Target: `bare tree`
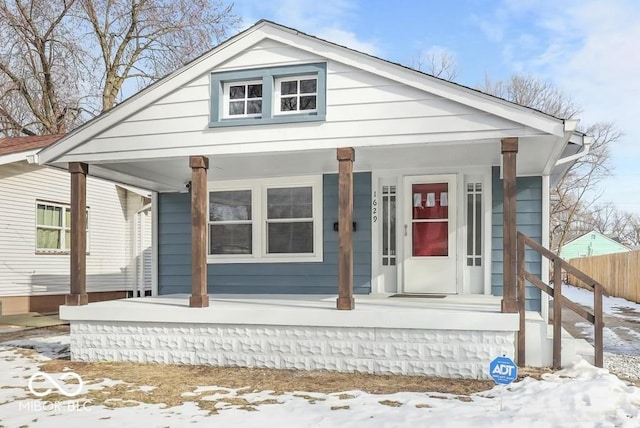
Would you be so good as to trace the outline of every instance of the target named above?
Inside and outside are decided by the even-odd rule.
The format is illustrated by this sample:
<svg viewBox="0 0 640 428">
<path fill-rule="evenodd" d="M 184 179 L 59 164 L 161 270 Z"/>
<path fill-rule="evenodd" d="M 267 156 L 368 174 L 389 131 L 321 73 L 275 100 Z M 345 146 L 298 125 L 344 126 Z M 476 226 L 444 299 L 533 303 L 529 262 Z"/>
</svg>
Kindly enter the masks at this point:
<svg viewBox="0 0 640 428">
<path fill-rule="evenodd" d="M 576 160 L 570 169 L 551 190 L 550 234 L 551 248 L 556 251 L 570 238 L 585 232 L 591 214 L 596 208 L 596 203 L 601 195 L 598 184 L 606 177 L 611 175 L 610 160 L 610 146 L 622 136 L 620 132 L 612 123 L 601 122 L 581 128 L 584 133 L 595 138 L 588 154 Z M 521 76 L 516 75 L 505 81 L 492 81 L 487 77 L 481 90 L 522 105 L 530 107 L 559 118 L 566 119 L 574 117 L 582 111 L 572 100 L 572 99 L 551 83 L 529 75 Z"/>
<path fill-rule="evenodd" d="M 419 52 L 415 57 L 411 59 L 409 67 L 425 72 L 439 78 L 450 81 L 454 81 L 458 75 L 458 72 L 455 57 L 444 49 L 434 48 L 427 51 Z"/>
<path fill-rule="evenodd" d="M 0 0 L 0 134 L 6 136 L 64 133 L 87 118 L 86 112 L 92 115 L 107 111 L 124 97 L 123 90 L 139 89 L 208 50 L 225 36 L 229 28 L 238 24 L 239 20 L 233 13 L 232 6 L 217 0 L 61 0 L 53 2 L 46 0 Z M 138 85 L 124 86 L 127 80 L 135 80 Z"/>
<path fill-rule="evenodd" d="M 9 2 L 5 0 L 0 3 L 0 87 L 0 133 L 7 135 L 31 135 L 45 133 L 64 133 L 77 116 L 79 95 L 75 70 L 79 67 L 76 61 L 82 51 L 77 40 L 63 24 L 74 4 L 74 0 L 51 3 L 41 0 Z"/>
<path fill-rule="evenodd" d="M 80 5 L 79 17 L 89 26 L 89 36 L 94 42 L 93 47 L 100 51 L 98 66 L 101 77 L 101 112 L 107 111 L 114 106 L 125 82 L 129 79 L 136 79 L 140 88 L 185 64 L 212 47 L 214 43 L 221 40 L 229 27 L 238 24 L 239 20 L 232 14 L 232 5 L 225 5 L 220 1 L 200 0 L 133 0 L 78 0 Z"/>
</svg>

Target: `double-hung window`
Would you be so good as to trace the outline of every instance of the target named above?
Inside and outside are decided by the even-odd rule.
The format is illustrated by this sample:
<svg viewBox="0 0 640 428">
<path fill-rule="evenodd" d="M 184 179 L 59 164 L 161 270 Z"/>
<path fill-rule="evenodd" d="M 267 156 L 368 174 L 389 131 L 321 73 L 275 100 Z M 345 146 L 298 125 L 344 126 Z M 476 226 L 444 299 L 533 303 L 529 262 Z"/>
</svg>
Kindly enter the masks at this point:
<svg viewBox="0 0 640 428">
<path fill-rule="evenodd" d="M 312 177 L 294 177 L 220 183 L 211 183 L 209 195 L 209 233 L 208 240 L 209 250 L 208 261 L 214 263 L 314 261 L 322 261 L 322 176 Z"/>
<path fill-rule="evenodd" d="M 47 202 L 36 201 L 36 252 L 43 253 L 58 252 L 67 252 L 70 250 L 71 238 L 71 210 L 69 205 Z M 89 212 L 87 209 L 87 231 L 88 233 L 89 216 Z"/>
<path fill-rule="evenodd" d="M 315 121 L 324 121 L 326 114 L 326 63 L 321 63 L 307 64 L 211 73 L 211 108 L 210 127 L 216 127 Z"/>
</svg>

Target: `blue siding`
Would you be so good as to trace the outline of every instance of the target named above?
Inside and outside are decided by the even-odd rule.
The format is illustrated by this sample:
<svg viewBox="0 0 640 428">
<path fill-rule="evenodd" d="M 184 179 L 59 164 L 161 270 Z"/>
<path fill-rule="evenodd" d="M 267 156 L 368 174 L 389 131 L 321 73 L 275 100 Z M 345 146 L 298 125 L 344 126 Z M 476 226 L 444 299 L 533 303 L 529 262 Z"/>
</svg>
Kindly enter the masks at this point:
<svg viewBox="0 0 640 428">
<path fill-rule="evenodd" d="M 540 243 L 542 239 L 542 177 L 519 177 L 516 184 L 517 190 L 517 202 L 516 225 L 518 230 Z M 493 295 L 502 295 L 503 291 L 503 184 L 499 176 L 499 167 L 493 167 L 492 176 L 492 291 Z M 541 305 L 540 290 L 527 282 L 526 295 L 526 309 L 540 311 Z M 541 273 L 541 256 L 531 249 L 527 249 L 525 255 L 525 263 L 528 271 L 540 277 Z"/>
<path fill-rule="evenodd" d="M 323 176 L 323 262 L 313 263 L 291 263 L 213 264 L 208 265 L 208 292 L 212 294 L 219 293 L 274 294 L 337 294 L 337 233 L 333 229 L 333 223 L 337 221 L 337 197 L 338 187 L 336 174 L 328 174 Z M 173 193 L 162 193 L 158 199 L 158 238 L 159 242 L 158 261 L 158 285 L 160 294 L 189 293 L 191 289 L 190 222 L 190 203 L 189 194 Z M 371 223 L 370 219 L 371 173 L 355 173 L 354 178 L 354 219 L 357 223 L 357 229 L 354 235 L 354 292 L 358 294 L 369 294 L 371 287 Z"/>
</svg>

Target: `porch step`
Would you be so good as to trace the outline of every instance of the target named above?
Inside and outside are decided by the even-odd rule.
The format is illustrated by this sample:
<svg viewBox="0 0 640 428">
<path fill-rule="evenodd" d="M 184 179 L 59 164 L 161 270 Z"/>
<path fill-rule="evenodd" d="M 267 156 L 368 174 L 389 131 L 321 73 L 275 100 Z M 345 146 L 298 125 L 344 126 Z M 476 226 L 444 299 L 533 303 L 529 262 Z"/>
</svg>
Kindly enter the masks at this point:
<svg viewBox="0 0 640 428">
<path fill-rule="evenodd" d="M 525 344 L 527 365 L 538 367 L 551 367 L 553 362 L 553 325 L 547 324 L 538 312 L 526 312 L 525 320 L 526 336 L 526 342 Z M 561 343 L 561 364 L 563 367 L 572 362 L 578 359 L 583 358 L 593 365 L 594 359 L 594 351 L 592 346 L 586 341 L 582 339 L 577 339 L 572 336 L 563 328 L 561 331 L 562 338 Z"/>
</svg>

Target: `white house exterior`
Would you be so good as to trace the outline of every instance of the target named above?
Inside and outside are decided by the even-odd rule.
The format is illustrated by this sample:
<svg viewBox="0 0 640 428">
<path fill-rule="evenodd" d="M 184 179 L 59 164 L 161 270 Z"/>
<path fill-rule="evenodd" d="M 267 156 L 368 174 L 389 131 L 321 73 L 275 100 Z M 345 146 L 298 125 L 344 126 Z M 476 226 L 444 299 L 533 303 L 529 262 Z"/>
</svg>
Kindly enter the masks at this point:
<svg viewBox="0 0 640 428">
<path fill-rule="evenodd" d="M 575 133 L 576 121 L 564 120 L 334 44 L 267 21 L 262 21 L 153 85 L 38 154 L 38 163 L 70 169 L 76 183 L 91 175 L 153 190 L 157 280 L 158 305 L 138 305 L 135 315 L 121 306 L 87 306 L 79 273 L 62 314 L 80 327 L 72 344 L 72 357 L 89 360 L 104 359 L 338 369 L 411 373 L 419 371 L 465 377 L 483 376 L 482 359 L 495 352 L 514 355 L 518 316 L 515 301 L 515 228 L 547 246 L 549 180 L 559 159 L 583 144 L 583 135 Z M 391 304 L 395 309 L 378 317 L 357 306 L 353 312 L 304 311 L 305 305 L 321 306 L 334 297 L 299 304 L 299 311 L 272 302 L 229 308 L 228 295 L 253 301 L 251 296 L 314 295 L 337 295 L 337 309 L 353 309 L 354 295 L 382 299 L 395 295 L 424 297 L 422 303 Z M 390 344 L 365 356 L 360 345 L 349 342 L 341 348 L 347 362 L 334 362 L 330 345 L 320 347 L 318 359 L 291 362 L 286 350 L 301 349 L 305 327 L 319 328 L 321 337 L 359 335 L 358 328 L 368 328 L 367 338 Z M 421 311 L 433 309 L 427 300 L 457 298 L 456 312 L 432 312 L 420 326 Z M 398 351 L 407 329 L 416 329 L 426 340 L 413 351 Z M 545 305 L 537 289 L 530 287 L 525 295 L 527 310 L 540 311 Z M 105 324 L 120 332 L 136 325 L 136 336 L 124 342 L 113 334 L 98 338 Z M 527 253 L 527 269 L 545 279 L 547 267 L 536 254 Z M 386 351 L 405 354 L 406 359 L 383 367 L 374 361 Z M 225 337 L 208 337 L 207 331 L 237 331 L 237 343 L 224 348 Z M 293 331 L 290 344 L 277 346 L 269 340 L 282 328 Z M 156 331 L 153 346 L 126 346 Z M 178 308 L 173 297 L 192 307 L 209 307 L 210 312 Z M 199 335 L 195 344 L 176 337 L 186 331 Z M 426 355 L 435 356 L 428 365 L 415 363 Z M 448 355 L 455 360 L 453 368 L 442 364 Z M 74 197 L 82 205 L 85 193 L 78 191 Z M 442 348 L 428 347 L 435 337 Z M 403 311 L 413 313 L 402 322 Z"/>
<path fill-rule="evenodd" d="M 3 315 L 26 312 L 56 312 L 69 288 L 69 234 L 64 232 L 70 228 L 68 215 L 62 214 L 70 209 L 69 173 L 63 170 L 28 163 L 27 158 L 38 150 L 32 147 L 51 143 L 61 136 L 46 137 L 0 139 L 0 277 L 0 297 Z M 87 258 L 87 286 L 92 300 L 103 300 L 137 295 L 139 288 L 150 290 L 150 250 L 151 228 L 149 199 L 143 192 L 91 177 L 87 183 L 89 216 Z M 147 261 L 146 272 L 144 265 L 145 256 Z"/>
</svg>

